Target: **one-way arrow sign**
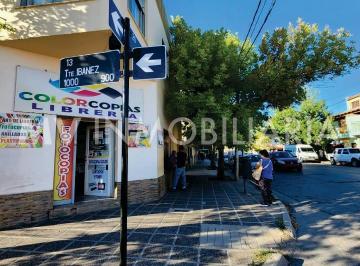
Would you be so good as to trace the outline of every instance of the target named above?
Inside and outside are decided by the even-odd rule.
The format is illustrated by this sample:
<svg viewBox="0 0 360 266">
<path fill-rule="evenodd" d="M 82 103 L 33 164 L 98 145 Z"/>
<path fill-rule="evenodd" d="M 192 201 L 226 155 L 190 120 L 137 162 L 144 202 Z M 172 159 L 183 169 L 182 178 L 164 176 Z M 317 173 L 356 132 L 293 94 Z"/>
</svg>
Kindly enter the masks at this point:
<svg viewBox="0 0 360 266">
<path fill-rule="evenodd" d="M 119 41 L 124 44 L 123 23 L 123 18 L 119 10 L 113 0 L 109 0 L 109 19 L 108 23 L 111 30 Z M 141 47 L 141 45 L 135 34 L 131 28 L 130 30 L 130 47 L 132 48 L 137 47 Z"/>
<path fill-rule="evenodd" d="M 166 46 L 153 46 L 155 47 L 135 48 L 133 50 L 133 80 L 156 79 L 166 79 Z"/>
</svg>

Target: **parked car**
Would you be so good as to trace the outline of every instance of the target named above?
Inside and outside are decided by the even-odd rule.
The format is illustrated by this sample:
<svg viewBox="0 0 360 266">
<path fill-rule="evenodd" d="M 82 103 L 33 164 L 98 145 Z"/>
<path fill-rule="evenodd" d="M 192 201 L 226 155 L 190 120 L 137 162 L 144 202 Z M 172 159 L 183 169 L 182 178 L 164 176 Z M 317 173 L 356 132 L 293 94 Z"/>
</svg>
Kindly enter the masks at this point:
<svg viewBox="0 0 360 266">
<path fill-rule="evenodd" d="M 290 152 L 296 156 L 301 162 L 310 161 L 316 162 L 320 162 L 319 156 L 311 146 L 306 144 L 297 144 L 295 145 L 286 145 L 284 146 L 284 150 Z"/>
<path fill-rule="evenodd" d="M 360 149 L 356 148 L 336 148 L 334 152 L 330 159 L 332 165 L 336 165 L 337 163 L 344 164 L 350 164 L 355 167 L 356 167 L 360 165 Z"/>
<path fill-rule="evenodd" d="M 246 154 L 243 156 L 239 155 L 239 161 L 244 159 L 248 159 L 250 160 L 252 169 L 255 169 L 256 165 L 260 160 L 261 159 L 260 155 L 256 154 Z M 236 167 L 235 160 L 235 156 L 234 156 L 231 161 L 230 163 L 231 169 L 232 167 L 233 172 L 235 172 L 235 165 Z"/>
<path fill-rule="evenodd" d="M 289 152 L 285 151 L 280 151 L 276 152 L 270 153 L 270 159 L 272 160 L 274 168 L 275 171 L 286 170 L 295 170 L 299 172 L 303 171 L 302 170 L 302 164 L 300 160 L 295 156 Z"/>
</svg>

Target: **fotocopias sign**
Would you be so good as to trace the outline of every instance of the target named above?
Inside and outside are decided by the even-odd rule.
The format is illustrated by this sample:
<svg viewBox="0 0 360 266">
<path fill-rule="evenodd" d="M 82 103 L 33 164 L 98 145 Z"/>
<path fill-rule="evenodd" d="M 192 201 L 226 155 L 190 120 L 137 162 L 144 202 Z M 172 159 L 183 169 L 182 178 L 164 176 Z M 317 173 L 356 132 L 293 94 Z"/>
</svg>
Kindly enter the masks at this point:
<svg viewBox="0 0 360 266">
<path fill-rule="evenodd" d="M 74 139 L 76 123 L 75 119 L 69 118 L 57 118 L 57 128 L 56 147 L 55 162 L 54 185 L 54 205 L 61 205 L 71 203 L 72 199 L 72 191 L 74 175 Z"/>
</svg>

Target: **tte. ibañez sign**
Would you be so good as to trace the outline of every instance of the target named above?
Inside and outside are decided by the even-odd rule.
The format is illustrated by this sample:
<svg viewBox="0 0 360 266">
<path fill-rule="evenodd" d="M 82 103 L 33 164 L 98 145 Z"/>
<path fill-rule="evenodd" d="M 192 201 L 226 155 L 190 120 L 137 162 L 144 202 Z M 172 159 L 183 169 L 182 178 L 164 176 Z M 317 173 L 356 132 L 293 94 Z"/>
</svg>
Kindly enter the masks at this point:
<svg viewBox="0 0 360 266">
<path fill-rule="evenodd" d="M 66 88 L 96 84 L 115 82 L 119 81 L 120 77 L 120 51 L 116 50 L 106 52 L 65 58 L 61 59 L 60 64 L 60 88 Z"/>
</svg>

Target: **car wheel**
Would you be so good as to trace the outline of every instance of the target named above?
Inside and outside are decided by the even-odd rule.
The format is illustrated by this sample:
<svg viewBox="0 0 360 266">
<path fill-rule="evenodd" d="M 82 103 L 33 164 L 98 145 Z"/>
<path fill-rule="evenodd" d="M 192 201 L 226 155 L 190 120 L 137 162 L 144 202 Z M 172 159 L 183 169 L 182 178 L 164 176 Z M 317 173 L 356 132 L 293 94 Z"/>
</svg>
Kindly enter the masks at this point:
<svg viewBox="0 0 360 266">
<path fill-rule="evenodd" d="M 353 167 L 357 167 L 359 164 L 358 160 L 354 159 L 352 159 L 351 164 Z"/>
<path fill-rule="evenodd" d="M 330 163 L 331 161 L 331 165 L 336 165 L 336 161 L 333 159 L 335 158 L 331 158 Z"/>
<path fill-rule="evenodd" d="M 297 170 L 297 172 L 301 173 L 303 169 L 301 168 L 303 167 L 298 167 Z"/>
</svg>

